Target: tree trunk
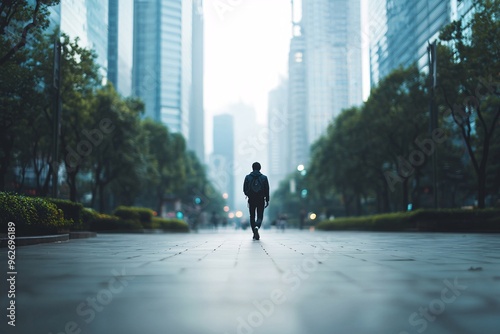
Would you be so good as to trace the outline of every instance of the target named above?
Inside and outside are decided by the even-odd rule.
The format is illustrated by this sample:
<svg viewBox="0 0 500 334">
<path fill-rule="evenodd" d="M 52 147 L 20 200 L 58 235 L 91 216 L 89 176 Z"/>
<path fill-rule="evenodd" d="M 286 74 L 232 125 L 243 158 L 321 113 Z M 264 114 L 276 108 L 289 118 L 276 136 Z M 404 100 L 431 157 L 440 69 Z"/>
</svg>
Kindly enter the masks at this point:
<svg viewBox="0 0 500 334">
<path fill-rule="evenodd" d="M 355 202 L 356 206 L 356 214 L 357 216 L 361 216 L 362 214 L 361 197 L 360 195 L 356 195 L 355 198 L 356 204 Z"/>
<path fill-rule="evenodd" d="M 403 193 L 402 200 L 402 211 L 407 211 L 409 199 L 409 192 L 408 187 L 409 179 L 407 178 L 405 178 L 402 183 L 402 189 Z"/>
<path fill-rule="evenodd" d="M 162 193 L 163 192 L 159 191 L 157 193 L 157 211 L 156 209 L 158 216 L 160 216 L 161 218 L 162 214 L 163 198 Z"/>
<path fill-rule="evenodd" d="M 53 168 L 51 164 L 48 164 L 49 167 L 48 170 L 43 186 L 41 189 L 40 195 L 43 197 L 45 197 L 48 195 L 49 191 L 49 187 L 51 176 L 53 172 Z"/>
<path fill-rule="evenodd" d="M 68 172 L 67 175 L 67 183 L 69 187 L 70 193 L 70 200 L 74 202 L 76 202 L 77 198 L 76 176 L 78 174 L 75 172 Z"/>
<path fill-rule="evenodd" d="M 381 201 L 382 209 L 381 213 L 385 213 L 390 211 L 389 196 L 388 185 L 385 178 L 384 174 L 381 170 L 380 173 L 380 179 L 382 183 L 381 196 Z"/>
<path fill-rule="evenodd" d="M 99 196 L 99 211 L 101 212 L 105 212 L 105 208 L 104 193 L 104 189 L 105 185 L 101 182 L 98 186 Z"/>
<path fill-rule="evenodd" d="M 4 153 L 2 158 L 0 161 L 0 191 L 4 191 L 5 189 L 5 179 L 7 175 L 9 169 L 11 157 L 12 148 L 14 143 L 13 138 L 2 138 L 2 142 L 3 142 L 2 146 L 3 152 Z"/>
<path fill-rule="evenodd" d="M 486 187 L 486 173 L 485 168 L 481 168 L 478 174 L 478 189 L 477 193 L 478 197 L 478 208 L 482 209 L 485 208 Z"/>
</svg>

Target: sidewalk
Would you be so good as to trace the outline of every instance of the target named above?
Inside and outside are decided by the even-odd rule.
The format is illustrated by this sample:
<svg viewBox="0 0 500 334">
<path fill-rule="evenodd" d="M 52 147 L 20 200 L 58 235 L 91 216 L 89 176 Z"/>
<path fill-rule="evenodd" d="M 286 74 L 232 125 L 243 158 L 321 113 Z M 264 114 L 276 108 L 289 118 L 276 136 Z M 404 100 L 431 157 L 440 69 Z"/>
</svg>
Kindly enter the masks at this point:
<svg viewBox="0 0 500 334">
<path fill-rule="evenodd" d="M 15 241 L 16 247 L 21 246 L 34 245 L 44 243 L 64 242 L 73 239 L 77 239 L 95 237 L 98 235 L 94 232 L 82 231 L 80 232 L 71 232 L 67 234 L 50 235 L 22 237 L 16 237 Z M 8 238 L 4 237 L 0 239 L 0 248 L 7 247 L 8 243 Z"/>
<path fill-rule="evenodd" d="M 163 333 L 183 334 L 214 333 L 311 334 L 438 333 L 455 334 L 468 333 L 497 334 L 500 322 L 500 237 L 496 235 L 467 234 L 384 233 L 348 232 L 310 232 L 262 230 L 260 241 L 251 241 L 251 231 L 187 234 L 129 234 L 125 235 L 101 234 L 96 238 L 77 240 L 63 244 L 44 244 L 18 248 L 16 262 L 18 273 L 16 289 L 17 323 L 15 330 L 9 327 L 6 333 L 90 333 L 152 334 Z"/>
</svg>

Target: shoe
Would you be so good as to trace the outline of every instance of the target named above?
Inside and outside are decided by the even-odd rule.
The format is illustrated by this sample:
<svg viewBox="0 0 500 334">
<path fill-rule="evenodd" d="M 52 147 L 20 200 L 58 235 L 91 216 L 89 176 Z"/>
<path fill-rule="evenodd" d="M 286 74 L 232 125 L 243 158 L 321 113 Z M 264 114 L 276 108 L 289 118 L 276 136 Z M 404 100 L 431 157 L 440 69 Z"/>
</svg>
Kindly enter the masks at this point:
<svg viewBox="0 0 500 334">
<path fill-rule="evenodd" d="M 255 240 L 259 240 L 260 238 L 258 231 L 259 229 L 260 228 L 256 227 L 254 229 L 254 238 Z"/>
</svg>

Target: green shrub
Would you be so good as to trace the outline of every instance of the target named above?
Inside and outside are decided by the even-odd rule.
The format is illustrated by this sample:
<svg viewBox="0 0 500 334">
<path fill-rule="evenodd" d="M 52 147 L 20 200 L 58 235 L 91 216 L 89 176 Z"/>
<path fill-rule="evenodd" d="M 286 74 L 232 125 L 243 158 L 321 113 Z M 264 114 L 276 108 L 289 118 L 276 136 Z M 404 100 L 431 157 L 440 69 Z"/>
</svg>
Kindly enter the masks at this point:
<svg viewBox="0 0 500 334">
<path fill-rule="evenodd" d="M 93 219 L 97 217 L 99 213 L 93 209 L 91 208 L 83 208 L 81 215 L 82 223 L 83 225 L 88 227 L 88 225 Z"/>
<path fill-rule="evenodd" d="M 140 222 L 144 228 L 152 228 L 153 210 L 148 208 L 136 207 L 132 207 L 120 206 L 114 210 L 114 215 L 126 220 L 132 220 Z"/>
<path fill-rule="evenodd" d="M 472 210 L 460 209 L 432 209 L 418 210 L 413 213 L 411 219 L 416 225 L 419 230 L 432 231 L 452 232 L 454 231 L 487 232 L 500 231 L 500 224 L 495 223 L 497 217 L 500 217 L 500 209 L 476 209 Z"/>
<path fill-rule="evenodd" d="M 62 210 L 64 215 L 64 219 L 68 221 L 71 225 L 71 229 L 82 229 L 82 212 L 84 208 L 82 204 L 66 200 L 59 199 L 47 198 L 48 201 L 55 204 L 58 208 Z"/>
<path fill-rule="evenodd" d="M 160 229 L 166 232 L 189 232 L 189 227 L 187 223 L 185 221 L 177 219 L 171 218 L 167 219 L 163 218 L 155 217 L 153 219 L 153 227 L 159 229 Z"/>
<path fill-rule="evenodd" d="M 16 224 L 16 235 L 26 235 L 47 234 L 56 233 L 70 227 L 70 223 L 64 219 L 63 211 L 58 209 L 56 205 L 44 199 L 35 197 L 28 197 L 11 193 L 0 192 L 0 225 L 4 226 L 11 221 Z"/>
<path fill-rule="evenodd" d="M 380 231 L 406 231 L 410 230 L 427 231 L 453 232 L 457 231 L 470 232 L 500 232 L 500 210 L 496 209 L 471 210 L 455 209 L 439 209 L 437 210 L 421 209 L 411 212 L 403 212 L 373 215 L 369 216 L 339 218 L 320 222 L 316 227 L 321 230 L 357 230 Z"/>
<path fill-rule="evenodd" d="M 136 220 L 130 220 L 122 219 L 118 217 L 105 214 L 101 214 L 97 213 L 89 222 L 89 230 L 93 231 L 97 231 L 104 232 L 102 231 L 111 232 L 138 232 L 144 230 L 140 222 Z"/>
</svg>

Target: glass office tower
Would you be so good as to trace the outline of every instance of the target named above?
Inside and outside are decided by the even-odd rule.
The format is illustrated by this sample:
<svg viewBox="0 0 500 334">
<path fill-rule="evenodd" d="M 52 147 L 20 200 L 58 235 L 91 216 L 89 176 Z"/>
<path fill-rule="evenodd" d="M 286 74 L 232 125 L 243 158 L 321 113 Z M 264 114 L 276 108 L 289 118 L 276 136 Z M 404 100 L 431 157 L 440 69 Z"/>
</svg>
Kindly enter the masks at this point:
<svg viewBox="0 0 500 334">
<path fill-rule="evenodd" d="M 146 116 L 167 125 L 172 132 L 182 133 L 186 139 L 189 139 L 189 113 L 191 101 L 192 73 L 192 18 L 193 2 L 189 0 L 135 0 L 134 7 L 134 45 L 132 86 L 133 94 L 141 98 L 145 102 Z"/>
<path fill-rule="evenodd" d="M 108 59 L 108 80 L 112 82 L 116 90 L 123 96 L 130 96 L 132 92 L 132 78 L 133 34 L 133 0 L 109 0 Z"/>
<path fill-rule="evenodd" d="M 427 50 L 428 42 L 432 42 L 439 37 L 439 31 L 450 22 L 461 17 L 470 18 L 472 5 L 472 0 L 421 0 L 417 1 L 409 0 L 369 0 L 369 6 L 370 54 L 370 74 L 372 87 L 392 71 L 400 66 L 407 67 L 416 62 L 419 69 L 427 68 Z"/>
<path fill-rule="evenodd" d="M 78 38 L 80 46 L 95 50 L 97 54 L 97 62 L 101 69 L 101 73 L 104 79 L 107 75 L 108 59 L 108 1 L 92 0 L 61 0 L 60 4 L 56 6 L 50 7 L 51 17 L 51 24 L 55 26 L 59 26 L 61 31 L 69 36 L 73 39 Z"/>
</svg>

